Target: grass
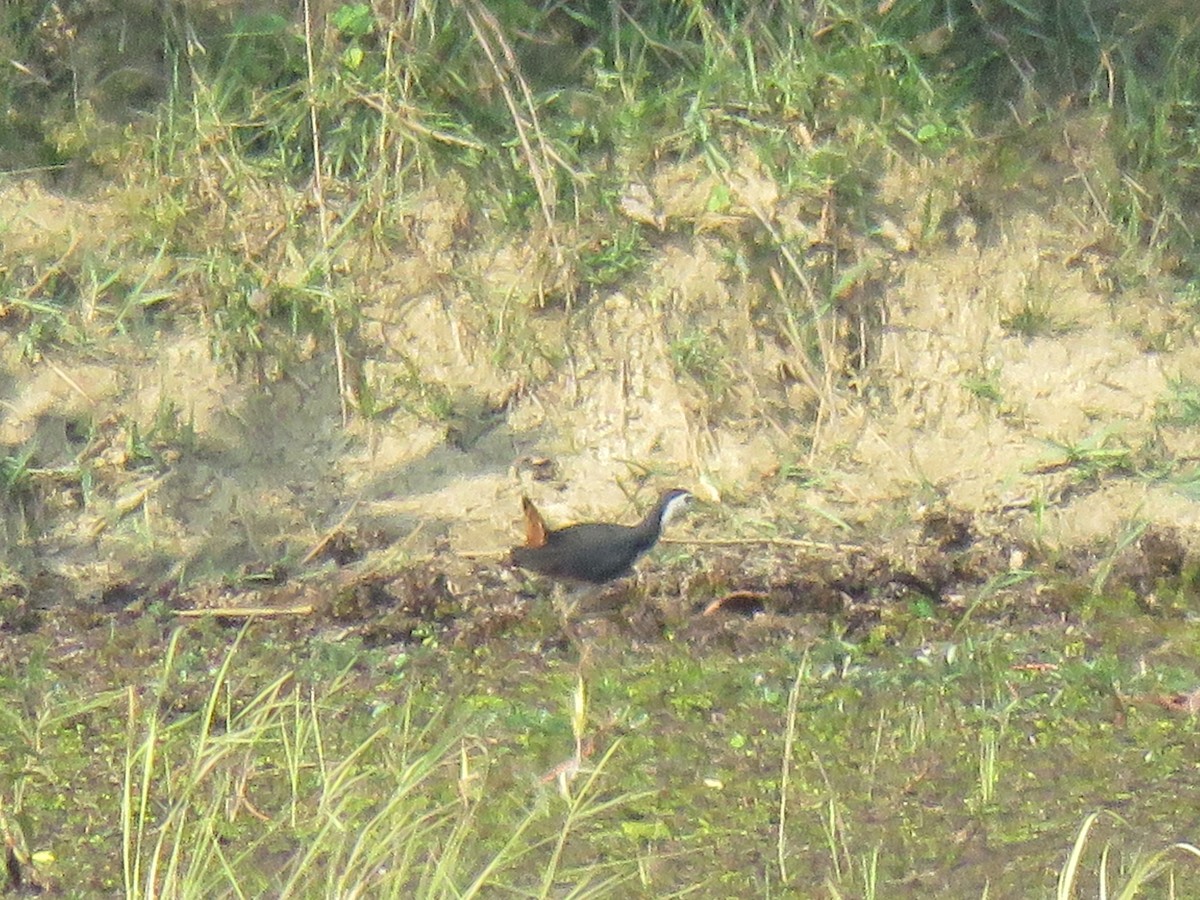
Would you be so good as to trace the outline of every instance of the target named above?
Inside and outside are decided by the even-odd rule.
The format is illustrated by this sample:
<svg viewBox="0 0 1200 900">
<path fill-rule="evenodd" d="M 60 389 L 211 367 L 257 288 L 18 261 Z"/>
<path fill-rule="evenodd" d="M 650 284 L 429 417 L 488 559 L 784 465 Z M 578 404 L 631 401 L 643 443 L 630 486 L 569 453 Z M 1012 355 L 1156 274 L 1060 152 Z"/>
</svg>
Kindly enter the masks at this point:
<svg viewBox="0 0 1200 900">
<path fill-rule="evenodd" d="M 610 238 L 601 239 L 598 246 L 585 250 L 580 257 L 581 275 L 583 282 L 594 288 L 601 288 L 622 283 L 641 268 L 641 257 L 644 252 L 644 239 L 637 228 L 626 228 Z"/>
<path fill-rule="evenodd" d="M 724 343 L 716 336 L 698 329 L 680 334 L 669 344 L 668 353 L 678 375 L 692 378 L 716 405 L 723 401 L 733 386 L 734 378 L 732 367 L 725 357 Z"/>
<path fill-rule="evenodd" d="M 1119 438 L 1114 437 L 1112 430 L 1105 428 L 1075 443 L 1066 443 L 1058 441 L 1048 441 L 1058 454 L 1057 458 L 1038 467 L 1044 471 L 1067 469 L 1075 473 L 1080 481 L 1089 481 L 1112 475 L 1131 474 L 1137 470 L 1135 453 L 1131 448 L 1121 445 Z"/>
<path fill-rule="evenodd" d="M 1109 0 L 1070 0 L 1056 5 L 874 2 L 544 4 L 420 1 L 389 18 L 367 3 L 236 15 L 215 4 L 149 11 L 118 37 L 53 5 L 6 4 L 0 16 L 3 178 L 43 177 L 62 231 L 24 226 L 36 202 L 0 218 L 0 311 L 17 366 L 195 331 L 228 371 L 248 382 L 304 384 L 314 359 L 340 397 L 343 418 L 445 425 L 450 444 L 469 449 L 513 395 L 574 372 L 573 331 L 609 292 L 623 291 L 670 322 L 675 300 L 644 282 L 664 251 L 706 241 L 738 308 L 712 310 L 665 335 L 666 364 L 699 386 L 697 421 L 742 395 L 740 362 L 770 350 L 770 381 L 803 391 L 760 408 L 805 425 L 777 479 L 810 490 L 827 470 L 797 449 L 815 447 L 842 397 L 863 389 L 884 339 L 887 293 L 906 254 L 942 251 L 1049 174 L 1085 199 L 1073 216 L 1100 235 L 1115 290 L 1148 287 L 1179 298 L 1180 333 L 1198 312 L 1185 285 L 1198 273 L 1200 38 L 1177 3 L 1133 14 Z M 1087 581 L 1082 614 L 1033 568 L 983 575 L 949 612 L 925 598 L 857 631 L 833 615 L 810 617 L 803 652 L 784 640 L 745 647 L 758 622 L 737 622 L 703 641 L 601 642 L 584 663 L 541 650 L 535 623 L 462 647 L 427 626 L 427 646 L 373 648 L 263 622 L 235 634 L 216 621 L 177 630 L 159 594 L 137 615 L 105 609 L 104 591 L 71 607 L 54 585 L 29 599 L 36 570 L 0 582 L 5 647 L 0 664 L 0 831 L 9 850 L 6 887 L 43 886 L 79 896 L 616 896 L 946 893 L 957 897 L 1167 891 L 1194 873 L 1195 846 L 1178 841 L 1178 797 L 1194 787 L 1195 731 L 1152 699 L 1193 688 L 1196 638 L 1183 616 L 1133 617 L 1113 570 L 1148 527 L 1134 517 Z M 103 470 L 84 450 L 112 448 L 110 471 L 163 473 L 201 448 L 192 411 L 165 396 L 149 419 L 71 413 L 79 437 L 62 460 L 41 461 L 37 442 L 0 447 L 5 544 L 26 550 L 57 478 L 94 514 Z M 1140 472 L 1139 453 L 1106 431 L 1058 442 L 1049 469 L 1090 481 Z M 515 385 L 502 403 L 451 382 L 412 324 L 414 305 L 440 309 L 480 380 Z M 1003 326 L 1024 337 L 1054 337 L 1065 328 L 1039 270 Z M 1158 425 L 1194 427 L 1196 384 L 1179 377 L 1159 403 Z M 988 365 L 962 383 L 977 400 L 1003 405 L 999 368 Z M 1194 587 L 1183 577 L 1149 582 L 1176 592 L 1169 609 L 1189 610 Z M 150 507 L 144 485 L 115 515 Z M 1117 825 L 1099 853 L 1093 847 L 1101 823 Z M 843 531 L 855 516 L 821 512 Z"/>
<path fill-rule="evenodd" d="M 1184 789 L 1196 735 L 1145 698 L 1192 682 L 1186 664 L 1139 670 L 1130 652 L 1139 638 L 1118 616 L 1100 616 L 1088 627 L 1109 646 L 1097 653 L 1049 627 L 1019 635 L 968 634 L 949 651 L 917 662 L 912 634 L 896 647 L 867 650 L 841 639 L 820 639 L 799 659 L 786 645 L 766 646 L 717 671 L 683 645 L 664 644 L 652 655 L 599 645 L 588 668 L 488 645 L 473 650 L 363 651 L 315 641 L 285 645 L 265 622 L 234 632 L 216 625 L 188 626 L 133 652 L 153 666 L 109 667 L 117 678 L 106 691 L 81 691 L 69 660 L 35 655 L 27 667 L 2 673 L 6 725 L 0 751 L 6 835 L 19 850 L 22 878 L 78 896 L 99 891 L 129 896 L 336 895 L 476 896 L 504 889 L 539 896 L 655 896 L 825 889 L 832 896 L 892 895 L 916 878 L 928 889 L 963 896 L 1037 894 L 1087 882 L 1105 871 L 1147 888 L 1189 878 L 1194 851 L 1174 846 L 1175 806 L 1147 788 L 1168 778 Z M 1093 832 L 1095 812 L 1119 807 L 1122 821 L 1099 860 L 1071 843 Z M 1109 699 L 1114 691 L 1127 698 L 1117 726 Z M 1180 654 L 1194 651 L 1194 636 L 1179 628 Z M 96 786 L 63 794 L 66 783 Z M 1053 666 L 1022 670 L 1030 659 Z"/>
<path fill-rule="evenodd" d="M 1074 325 L 1062 318 L 1051 288 L 1044 284 L 1044 276 L 1037 270 L 1024 279 L 1019 303 L 1011 313 L 1001 319 L 1001 325 L 1009 332 L 1029 340 L 1040 337 L 1052 337 L 1069 333 Z"/>
<path fill-rule="evenodd" d="M 1135 854 L 1131 863 L 1120 866 L 1119 879 L 1113 879 L 1109 871 L 1114 867 L 1112 843 L 1106 843 L 1102 850 L 1093 876 L 1098 885 L 1096 895 L 1104 900 L 1110 897 L 1132 898 L 1158 883 L 1167 896 L 1177 896 L 1176 890 L 1186 890 L 1186 882 L 1177 885 L 1172 860 L 1187 862 L 1191 859 L 1200 860 L 1200 849 L 1190 842 L 1177 842 L 1153 852 Z M 1076 896 L 1083 856 L 1091 840 L 1093 831 L 1101 822 L 1108 820 L 1120 827 L 1128 828 L 1128 823 L 1117 814 L 1106 811 L 1089 813 L 1081 825 L 1075 842 L 1061 871 L 1055 897 L 1063 900 Z"/>
<path fill-rule="evenodd" d="M 1021 305 L 1012 315 L 1003 319 L 1002 324 L 1010 332 L 1028 339 L 1063 334 L 1070 328 L 1057 320 L 1048 301 L 1040 301 L 1030 300 Z"/>
<path fill-rule="evenodd" d="M 1200 424 L 1200 382 L 1183 376 L 1168 380 L 1168 389 L 1166 395 L 1156 404 L 1155 420 L 1162 425 L 1186 428 L 1194 428 Z"/>
<path fill-rule="evenodd" d="M 118 228 L 143 235 L 144 246 L 110 247 L 75 275 L 71 258 L 38 260 L 11 282 L 5 299 L 28 316 L 20 332 L 31 358 L 44 346 L 88 340 L 99 324 L 126 329 L 134 312 L 202 319 L 215 353 L 236 368 L 274 378 L 290 372 L 314 338 L 333 355 L 346 416 L 354 405 L 354 371 L 372 349 L 359 341 L 361 242 L 393 244 L 412 193 L 452 177 L 466 180 L 470 219 L 485 217 L 515 231 L 532 227 L 549 249 L 548 263 L 527 288 L 534 298 L 584 296 L 625 285 L 643 269 L 657 226 L 622 216 L 619 202 L 630 182 L 650 181 L 664 158 L 702 160 L 710 181 L 703 204 L 652 217 L 678 235 L 703 228 L 710 213 L 735 218 L 780 289 L 759 301 L 828 407 L 834 385 L 861 365 L 867 346 L 843 346 L 837 335 L 872 332 L 882 319 L 872 303 L 847 302 L 879 286 L 885 270 L 872 253 L 811 254 L 812 236 L 782 229 L 746 174 L 766 177 L 827 228 L 816 240 L 840 245 L 876 216 L 878 174 L 894 160 L 963 161 L 931 181 L 919 214 L 922 246 L 936 246 L 962 187 L 1012 145 L 1012 126 L 997 111 L 1016 106 L 1026 132 L 1036 124 L 1053 135 L 1060 96 L 1086 103 L 1108 118 L 1119 169 L 1085 175 L 1107 225 L 1124 237 L 1121 258 L 1159 259 L 1165 272 L 1187 272 L 1195 256 L 1189 199 L 1197 187 L 1187 148 L 1196 84 L 1194 34 L 1164 13 L 1136 26 L 1103 1 L 1075 0 L 1051 13 L 1005 2 L 989 13 L 969 7 L 933 11 L 914 0 L 899 0 L 881 14 L 870 4 L 784 2 L 762 12 L 734 4 L 695 4 L 675 9 L 642 4 L 608 16 L 584 4 L 545 8 L 516 3 L 494 12 L 483 4 L 424 1 L 393 21 L 364 4 L 343 3 L 318 23 L 307 8 L 299 24 L 272 10 L 225 20 L 205 8 L 149 25 L 168 63 L 154 117 L 116 142 L 93 104 L 56 102 L 42 124 L 46 163 L 91 167 L 102 175 L 150 171 L 127 185 L 133 201 Z M 30 24 L 15 9 L 8 11 L 13 57 L 56 73 L 44 84 L 8 71 L 0 88 L 18 110 L 66 79 L 88 84 L 94 72 L 62 69 L 60 42 L 80 42 L 67 22 Z M 1050 309 L 1034 297 L 1008 318 L 1005 326 L 1025 336 L 1057 332 Z M 508 317 L 523 320 L 541 305 L 517 302 Z M 537 331 L 516 320 L 507 330 L 519 342 Z M 464 324 L 485 333 L 490 316 L 467 314 Z M 467 265 L 456 273 L 467 290 L 480 274 Z M 539 357 L 539 349 L 516 347 L 506 356 Z M 1150 46 L 1162 61 L 1156 70 L 1145 61 Z M 722 240 L 736 254 L 742 242 L 729 235 Z"/>
<path fill-rule="evenodd" d="M 1002 404 L 1004 398 L 1000 378 L 1001 372 L 996 368 L 970 375 L 963 380 L 963 387 L 970 393 L 979 400 L 998 405 Z"/>
<path fill-rule="evenodd" d="M 527 807 L 512 806 L 512 798 L 489 799 L 495 752 L 469 718 L 454 721 L 425 707 L 420 692 L 408 690 L 406 700 L 345 719 L 347 670 L 305 691 L 288 670 L 258 684 L 247 684 L 242 646 L 245 630 L 233 643 L 188 713 L 173 713 L 187 635 L 177 630 L 168 644 L 159 681 L 145 706 L 131 689 L 127 699 L 127 735 L 121 795 L 122 879 L 126 896 L 236 895 L 318 896 L 345 895 L 472 896 L 522 884 L 536 896 L 603 896 L 635 877 L 633 861 L 580 862 L 570 848 L 592 823 L 640 797 L 607 790 L 619 741 L 584 762 L 577 740 L 575 768 L 560 780 L 558 795 L 532 781 Z M 587 713 L 582 688 L 576 691 L 572 728 L 583 731 Z"/>
</svg>

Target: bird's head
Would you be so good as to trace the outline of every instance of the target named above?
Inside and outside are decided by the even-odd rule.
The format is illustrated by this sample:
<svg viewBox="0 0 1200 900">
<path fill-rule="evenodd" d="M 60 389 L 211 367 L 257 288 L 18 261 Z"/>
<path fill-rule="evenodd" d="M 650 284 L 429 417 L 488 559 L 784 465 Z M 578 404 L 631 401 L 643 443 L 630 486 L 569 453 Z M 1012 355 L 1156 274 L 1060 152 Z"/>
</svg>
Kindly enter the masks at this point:
<svg viewBox="0 0 1200 900">
<path fill-rule="evenodd" d="M 694 498 L 690 492 L 682 489 L 674 488 L 665 491 L 661 498 L 659 508 L 659 525 L 661 529 Z"/>
</svg>

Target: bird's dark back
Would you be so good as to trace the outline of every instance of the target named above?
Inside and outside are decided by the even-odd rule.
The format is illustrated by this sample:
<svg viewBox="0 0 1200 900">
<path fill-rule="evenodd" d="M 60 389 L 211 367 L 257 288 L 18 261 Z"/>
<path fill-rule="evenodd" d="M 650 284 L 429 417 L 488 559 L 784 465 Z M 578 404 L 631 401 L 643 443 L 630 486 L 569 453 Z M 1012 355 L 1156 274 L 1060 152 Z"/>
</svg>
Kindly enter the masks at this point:
<svg viewBox="0 0 1200 900">
<path fill-rule="evenodd" d="M 637 527 L 606 523 L 589 523 L 575 525 L 547 533 L 545 546 L 535 548 L 519 547 L 513 549 L 511 559 L 516 565 L 553 577 L 567 578 L 594 583 L 603 583 L 617 578 L 629 572 L 634 562 L 654 544 L 658 534 L 648 533 Z"/>
</svg>

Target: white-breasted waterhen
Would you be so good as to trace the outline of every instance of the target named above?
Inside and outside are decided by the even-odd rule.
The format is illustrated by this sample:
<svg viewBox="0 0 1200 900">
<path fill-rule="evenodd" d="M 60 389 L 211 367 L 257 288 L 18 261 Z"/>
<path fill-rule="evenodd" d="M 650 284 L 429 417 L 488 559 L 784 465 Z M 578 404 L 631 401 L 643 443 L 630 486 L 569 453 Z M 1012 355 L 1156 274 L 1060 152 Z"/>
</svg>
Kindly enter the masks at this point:
<svg viewBox="0 0 1200 900">
<path fill-rule="evenodd" d="M 639 524 L 630 526 L 611 523 L 581 523 L 554 530 L 547 529 L 540 515 L 527 498 L 523 498 L 526 527 L 526 545 L 512 548 L 509 560 L 517 566 L 557 579 L 597 585 L 607 583 L 630 573 L 635 562 L 656 544 L 666 523 L 692 498 L 688 491 L 676 488 L 665 491 L 657 504 Z"/>
</svg>

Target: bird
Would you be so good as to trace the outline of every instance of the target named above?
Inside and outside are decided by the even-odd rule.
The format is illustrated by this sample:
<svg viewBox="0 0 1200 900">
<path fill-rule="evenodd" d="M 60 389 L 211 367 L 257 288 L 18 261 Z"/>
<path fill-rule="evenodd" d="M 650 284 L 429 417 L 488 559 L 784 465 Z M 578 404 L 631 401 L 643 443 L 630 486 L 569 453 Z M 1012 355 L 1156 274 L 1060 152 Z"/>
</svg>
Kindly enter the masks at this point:
<svg viewBox="0 0 1200 900">
<path fill-rule="evenodd" d="M 600 586 L 629 574 L 635 562 L 656 544 L 667 522 L 692 499 L 691 493 L 678 487 L 663 492 L 656 506 L 635 526 L 599 522 L 575 524 L 553 530 L 547 529 L 540 514 L 528 498 L 522 498 L 526 530 L 526 544 L 510 549 L 510 562 L 519 567 L 556 579 Z"/>
</svg>

